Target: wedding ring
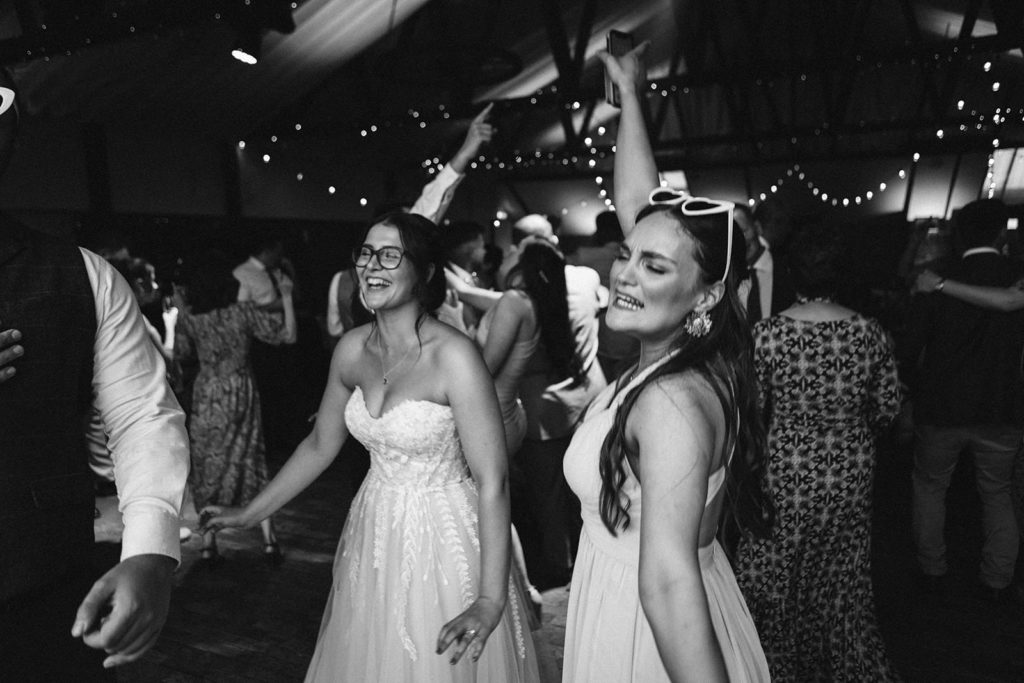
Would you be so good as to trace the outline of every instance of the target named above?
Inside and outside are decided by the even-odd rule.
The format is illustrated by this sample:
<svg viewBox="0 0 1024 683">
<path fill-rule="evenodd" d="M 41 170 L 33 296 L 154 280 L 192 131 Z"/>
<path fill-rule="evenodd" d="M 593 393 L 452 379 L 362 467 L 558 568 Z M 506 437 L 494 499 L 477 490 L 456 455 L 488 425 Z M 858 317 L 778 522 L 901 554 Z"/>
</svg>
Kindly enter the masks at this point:
<svg viewBox="0 0 1024 683">
<path fill-rule="evenodd" d="M 477 630 L 475 629 L 470 629 L 466 631 L 465 631 L 464 635 L 467 639 L 471 640 L 475 638 L 477 634 Z"/>
</svg>

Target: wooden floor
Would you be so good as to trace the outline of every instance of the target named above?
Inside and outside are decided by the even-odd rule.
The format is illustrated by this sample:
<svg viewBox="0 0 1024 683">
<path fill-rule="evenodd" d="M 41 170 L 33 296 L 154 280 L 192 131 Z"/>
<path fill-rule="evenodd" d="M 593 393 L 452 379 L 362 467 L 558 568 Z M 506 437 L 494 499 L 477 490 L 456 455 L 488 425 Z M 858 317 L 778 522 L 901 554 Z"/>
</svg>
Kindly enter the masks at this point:
<svg viewBox="0 0 1024 683">
<path fill-rule="evenodd" d="M 352 493 L 350 469 L 341 460 L 278 516 L 278 532 L 287 560 L 275 569 L 262 562 L 259 531 L 225 532 L 219 539 L 224 562 L 212 572 L 197 564 L 199 540 L 194 537 L 183 545 L 184 561 L 178 573 L 169 620 L 158 645 L 140 661 L 119 670 L 120 682 L 262 681 L 301 681 L 312 652 L 327 591 L 335 546 Z M 974 584 L 980 544 L 980 513 L 969 467 L 960 467 L 950 494 L 951 509 L 948 525 L 952 568 L 949 590 L 942 599 L 923 594 L 915 583 L 909 533 L 909 458 L 901 452 L 881 456 L 877 484 L 874 564 L 877 610 L 890 657 L 897 670 L 912 682 L 971 682 L 1024 681 L 1024 610 L 1005 605 L 991 605 L 975 597 Z M 547 592 L 543 628 L 535 633 L 544 681 L 559 681 L 567 590 L 558 588 Z"/>
</svg>

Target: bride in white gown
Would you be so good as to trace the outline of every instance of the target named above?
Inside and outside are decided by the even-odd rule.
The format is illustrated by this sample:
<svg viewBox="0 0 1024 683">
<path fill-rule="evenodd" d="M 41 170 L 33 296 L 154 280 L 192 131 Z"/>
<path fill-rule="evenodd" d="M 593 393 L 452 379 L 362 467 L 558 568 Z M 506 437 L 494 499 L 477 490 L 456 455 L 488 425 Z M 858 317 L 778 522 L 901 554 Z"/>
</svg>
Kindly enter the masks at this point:
<svg viewBox="0 0 1024 683">
<path fill-rule="evenodd" d="M 353 255 L 365 304 L 375 313 L 375 321 L 346 333 L 337 345 L 315 427 L 268 486 L 244 509 L 208 507 L 205 528 L 255 525 L 300 493 L 331 463 L 350 432 L 371 451 L 371 469 L 352 504 L 335 558 L 334 581 L 306 681 L 538 681 L 537 662 L 521 598 L 509 580 L 509 505 L 503 427 L 493 384 L 473 341 L 428 315 L 445 296 L 445 282 L 437 228 L 429 220 L 410 214 L 390 214 L 374 223 Z"/>
</svg>

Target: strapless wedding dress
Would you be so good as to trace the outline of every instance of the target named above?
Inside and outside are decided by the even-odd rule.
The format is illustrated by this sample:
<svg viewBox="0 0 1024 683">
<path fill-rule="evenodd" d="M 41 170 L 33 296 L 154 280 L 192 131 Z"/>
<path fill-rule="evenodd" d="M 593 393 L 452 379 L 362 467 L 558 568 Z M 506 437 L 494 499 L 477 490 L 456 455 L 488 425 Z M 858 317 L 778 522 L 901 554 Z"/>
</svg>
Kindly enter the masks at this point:
<svg viewBox="0 0 1024 683">
<path fill-rule="evenodd" d="M 371 469 L 351 505 L 335 558 L 333 588 L 327 602 L 318 640 L 305 680 L 329 682 L 539 682 L 536 657 L 521 597 L 510 581 L 505 612 L 476 663 L 466 656 L 454 667 L 449 661 L 450 651 L 438 656 L 435 649 L 441 627 L 468 607 L 478 595 L 480 577 L 477 490 L 464 457 L 450 407 L 426 401 L 404 401 L 375 418 L 368 412 L 361 389 L 355 389 L 345 410 L 346 426 L 371 452 Z"/>
</svg>

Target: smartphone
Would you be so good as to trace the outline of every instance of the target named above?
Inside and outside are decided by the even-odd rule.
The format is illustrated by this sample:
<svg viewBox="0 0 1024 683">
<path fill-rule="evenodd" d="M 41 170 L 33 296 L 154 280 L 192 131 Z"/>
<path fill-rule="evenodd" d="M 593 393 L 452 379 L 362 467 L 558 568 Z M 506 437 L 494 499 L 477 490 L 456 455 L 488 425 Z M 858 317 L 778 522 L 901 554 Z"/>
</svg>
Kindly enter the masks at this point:
<svg viewBox="0 0 1024 683">
<path fill-rule="evenodd" d="M 622 56 L 634 48 L 634 40 L 632 34 L 616 30 L 612 30 L 608 32 L 606 39 L 606 49 L 609 54 L 615 56 Z M 616 107 L 621 107 L 620 94 L 618 88 L 611 80 L 606 71 L 605 76 L 605 98 L 608 103 Z"/>
</svg>

